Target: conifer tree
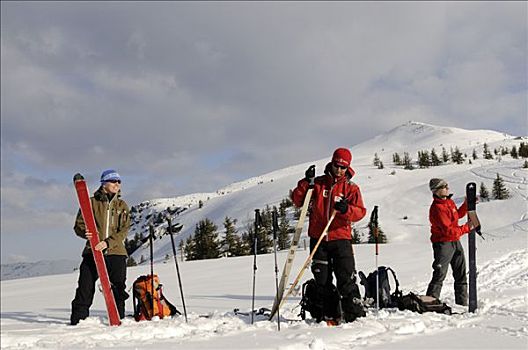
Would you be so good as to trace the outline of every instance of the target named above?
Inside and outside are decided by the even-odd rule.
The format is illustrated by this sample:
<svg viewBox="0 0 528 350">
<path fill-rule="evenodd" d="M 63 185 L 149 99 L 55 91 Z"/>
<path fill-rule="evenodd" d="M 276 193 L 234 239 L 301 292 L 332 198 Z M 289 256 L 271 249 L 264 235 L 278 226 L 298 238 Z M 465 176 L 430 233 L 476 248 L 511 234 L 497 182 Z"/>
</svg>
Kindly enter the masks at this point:
<svg viewBox="0 0 528 350">
<path fill-rule="evenodd" d="M 412 160 L 407 152 L 404 152 L 404 157 L 402 162 L 404 166 L 404 169 L 411 170 L 415 169 L 414 168 L 414 166 L 412 164 Z"/>
<path fill-rule="evenodd" d="M 378 167 L 378 169 L 384 169 L 384 165 L 382 161 L 380 161 Z"/>
<path fill-rule="evenodd" d="M 489 199 L 489 192 L 484 183 L 482 181 L 481 184 L 479 193 L 479 197 L 483 200 L 488 201 Z"/>
<path fill-rule="evenodd" d="M 237 234 L 236 227 L 237 219 L 232 219 L 226 216 L 223 223 L 224 227 L 224 238 L 221 243 L 222 249 L 222 253 L 228 256 L 238 256 L 242 255 L 241 242 L 240 238 Z"/>
<path fill-rule="evenodd" d="M 425 151 L 418 151 L 418 164 L 420 168 L 427 168 L 429 167 L 431 163 L 429 155 L 429 153 L 426 149 Z"/>
<path fill-rule="evenodd" d="M 525 160 L 524 165 L 523 163 L 523 168 L 526 169 L 528 168 L 528 160 Z"/>
<path fill-rule="evenodd" d="M 379 167 L 380 159 L 377 153 L 376 152 L 374 157 L 373 164 L 373 165 L 377 167 Z"/>
<path fill-rule="evenodd" d="M 457 145 L 454 150 L 451 147 L 451 156 L 452 162 L 457 164 L 461 164 L 464 162 L 464 158 Z"/>
<path fill-rule="evenodd" d="M 494 181 L 493 185 L 492 194 L 494 199 L 502 200 L 510 197 L 509 192 L 504 184 L 503 180 L 497 172 L 497 177 Z"/>
<path fill-rule="evenodd" d="M 352 240 L 352 244 L 361 244 L 361 235 L 359 231 L 354 227 L 353 226 Z"/>
<path fill-rule="evenodd" d="M 379 226 L 378 229 L 378 243 L 381 244 L 387 243 L 387 238 L 383 231 Z M 368 243 L 376 243 L 376 239 L 374 233 L 373 228 L 370 224 L 369 226 L 368 241 Z"/>
<path fill-rule="evenodd" d="M 279 224 L 277 241 L 279 250 L 287 249 L 290 245 L 290 240 L 289 236 L 291 229 L 289 222 L 286 215 L 286 210 L 284 209 L 280 209 L 279 212 Z"/>
<path fill-rule="evenodd" d="M 442 162 L 438 156 L 434 148 L 432 148 L 431 153 L 431 157 L 430 155 L 431 161 L 431 165 L 433 166 L 437 166 L 441 165 Z"/>
<path fill-rule="evenodd" d="M 218 237 L 217 226 L 210 220 L 207 218 L 200 221 L 196 226 L 194 234 L 194 239 L 195 248 L 194 255 L 195 259 L 205 259 L 218 258 L 220 255 L 220 245 L 218 241 Z"/>
<path fill-rule="evenodd" d="M 489 150 L 487 143 L 484 143 L 483 146 L 483 158 L 486 159 L 493 159 L 493 156 Z"/>
<path fill-rule="evenodd" d="M 514 145 L 511 150 L 510 153 L 511 157 L 514 159 L 518 159 L 518 155 L 519 157 L 516 146 Z"/>
<path fill-rule="evenodd" d="M 443 163 L 447 163 L 449 160 L 449 156 L 445 148 L 446 147 L 442 147 L 442 159 Z"/>
<path fill-rule="evenodd" d="M 184 255 L 186 260 L 196 260 L 198 259 L 196 253 L 196 245 L 192 235 L 187 238 L 184 248 Z"/>
<path fill-rule="evenodd" d="M 474 160 L 478 159 L 478 157 L 475 149 L 473 149 L 472 155 L 472 159 Z"/>
<path fill-rule="evenodd" d="M 528 144 L 523 142 L 521 142 L 519 147 L 518 154 L 520 157 L 524 158 L 528 158 Z"/>
<path fill-rule="evenodd" d="M 393 156 L 393 163 L 396 165 L 402 165 L 402 163 L 400 155 L 398 153 L 394 153 Z"/>
</svg>

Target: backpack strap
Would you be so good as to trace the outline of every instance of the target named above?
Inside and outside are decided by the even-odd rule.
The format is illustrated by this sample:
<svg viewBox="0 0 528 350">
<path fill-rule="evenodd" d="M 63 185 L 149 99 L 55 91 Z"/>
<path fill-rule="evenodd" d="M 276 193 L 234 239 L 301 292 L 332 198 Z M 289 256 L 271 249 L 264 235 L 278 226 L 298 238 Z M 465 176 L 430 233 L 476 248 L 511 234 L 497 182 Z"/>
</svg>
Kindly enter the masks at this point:
<svg viewBox="0 0 528 350">
<path fill-rule="evenodd" d="M 389 267 L 385 267 L 385 269 L 391 271 L 393 277 L 395 282 L 395 292 L 393 294 L 397 296 L 399 296 L 403 293 L 399 290 L 399 282 L 393 269 Z"/>
</svg>

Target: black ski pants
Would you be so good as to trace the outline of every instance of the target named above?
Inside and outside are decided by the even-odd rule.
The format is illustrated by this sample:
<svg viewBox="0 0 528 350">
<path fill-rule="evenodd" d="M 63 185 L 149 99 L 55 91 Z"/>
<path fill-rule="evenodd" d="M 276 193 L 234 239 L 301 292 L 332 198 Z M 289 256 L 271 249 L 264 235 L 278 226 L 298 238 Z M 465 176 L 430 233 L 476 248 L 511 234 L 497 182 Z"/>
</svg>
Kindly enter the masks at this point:
<svg viewBox="0 0 528 350">
<path fill-rule="evenodd" d="M 355 261 L 350 240 L 336 240 L 334 241 L 322 241 L 313 257 L 311 269 L 318 288 L 318 296 L 324 301 L 322 302 L 324 316 L 335 318 L 342 315 L 335 315 L 335 311 L 330 308 L 335 304 L 328 300 L 328 296 L 332 294 L 331 289 L 333 281 L 333 274 L 335 275 L 337 288 L 341 297 L 341 305 L 346 322 L 352 321 L 357 317 L 365 315 L 363 309 L 358 303 L 361 298 L 359 288 L 356 282 L 356 278 Z M 313 251 L 318 239 L 310 238 L 310 251 Z"/>
<path fill-rule="evenodd" d="M 99 277 L 94 259 L 92 255 L 86 255 L 81 262 L 78 283 L 74 299 L 72 302 L 71 324 L 75 325 L 81 320 L 86 319 L 89 315 L 89 309 L 93 302 L 95 292 L 96 282 Z M 116 255 L 105 256 L 105 261 L 117 308 L 120 318 L 124 318 L 125 314 L 125 301 L 128 297 L 126 290 L 126 256 Z"/>
<path fill-rule="evenodd" d="M 448 270 L 449 265 L 451 265 L 454 281 L 455 303 L 461 305 L 467 305 L 467 284 L 466 267 L 464 251 L 460 241 L 453 242 L 438 242 L 432 244 L 433 248 L 434 261 L 432 265 L 433 269 L 433 274 L 427 290 L 427 295 L 439 298 L 441 293 L 442 286 Z"/>
</svg>

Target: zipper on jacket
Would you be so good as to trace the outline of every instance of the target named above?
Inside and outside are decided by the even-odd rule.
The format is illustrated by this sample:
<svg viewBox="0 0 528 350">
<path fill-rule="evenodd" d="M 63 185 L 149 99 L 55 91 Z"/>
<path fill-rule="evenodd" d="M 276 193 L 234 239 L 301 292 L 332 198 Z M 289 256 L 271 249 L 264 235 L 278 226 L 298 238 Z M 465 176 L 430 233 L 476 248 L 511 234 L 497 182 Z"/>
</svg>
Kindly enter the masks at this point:
<svg viewBox="0 0 528 350">
<path fill-rule="evenodd" d="M 335 186 L 335 182 L 333 177 L 331 177 L 332 179 L 332 184 L 329 190 L 328 198 L 327 213 L 327 224 L 330 219 L 331 213 L 330 215 L 331 209 L 331 202 L 333 197 L 332 193 Z M 325 239 L 328 243 L 329 239 L 329 234 L 327 233 Z M 329 229 L 328 230 L 329 232 Z"/>
<path fill-rule="evenodd" d="M 108 239 L 109 237 L 110 217 L 110 211 L 111 205 L 117 194 L 115 194 L 113 198 L 109 201 L 108 202 L 106 217 L 105 237 L 105 239 Z"/>
</svg>

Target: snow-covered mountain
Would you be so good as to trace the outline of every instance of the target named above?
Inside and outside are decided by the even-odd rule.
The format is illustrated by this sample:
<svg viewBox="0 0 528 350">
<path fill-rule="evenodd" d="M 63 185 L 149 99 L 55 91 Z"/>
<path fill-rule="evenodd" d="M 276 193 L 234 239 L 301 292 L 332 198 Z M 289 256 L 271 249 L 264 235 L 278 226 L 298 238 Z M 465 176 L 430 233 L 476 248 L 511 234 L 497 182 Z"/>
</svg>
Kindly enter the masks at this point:
<svg viewBox="0 0 528 350">
<path fill-rule="evenodd" d="M 173 223 L 183 224 L 183 228 L 176 237 L 176 245 L 194 233 L 196 223 L 205 218 L 212 220 L 222 232 L 224 218 L 228 216 L 237 219 L 239 233 L 244 231 L 253 218 L 254 209 L 260 209 L 266 206 L 278 206 L 281 200 L 288 197 L 289 192 L 304 175 L 306 168 L 312 164 L 316 164 L 317 174 L 322 173 L 331 155 L 327 158 L 292 166 L 235 183 L 211 193 L 198 193 L 172 198 L 164 198 L 154 199 L 141 203 L 133 208 L 134 220 L 129 235 L 130 240 L 138 233 L 147 237 L 149 222 L 154 225 L 157 239 L 154 245 L 154 259 L 157 261 L 165 258 L 167 254 L 172 255 L 170 236 L 162 235 L 167 229 L 166 218 L 169 207 Z M 417 151 L 435 148 L 438 153 L 444 148 L 449 152 L 453 148 L 457 147 L 470 157 L 474 149 L 482 159 L 483 144 L 487 143 L 491 150 L 500 146 L 509 147 L 520 144 L 513 136 L 489 130 L 466 130 L 458 128 L 436 126 L 419 122 L 410 121 L 358 145 L 342 145 L 351 148 L 353 155 L 352 167 L 358 171 L 354 181 L 361 185 L 367 209 L 377 204 L 372 193 L 385 191 L 399 182 L 402 177 L 409 177 L 421 176 L 424 172 L 453 171 L 461 170 L 450 165 L 421 171 L 410 172 L 399 166 L 391 166 L 393 153 L 408 152 L 416 162 Z M 375 171 L 376 177 L 371 176 L 371 170 L 375 168 L 372 164 L 375 152 L 387 167 L 383 170 Z M 146 259 L 150 254 L 146 244 L 132 255 L 136 262 Z M 400 217 L 407 216 L 404 209 L 391 205 L 384 210 Z M 356 226 L 365 231 L 367 217 Z M 392 238 L 397 241 L 406 237 L 405 231 Z M 426 190 L 426 180 L 415 184 Z M 430 195 L 427 191 L 423 191 L 426 198 Z M 205 204 L 199 209 L 200 200 Z M 394 169 L 395 175 L 389 175 Z"/>
<path fill-rule="evenodd" d="M 367 316 L 352 323 L 331 327 L 308 320 L 304 322 L 299 317 L 299 296 L 291 296 L 281 310 L 281 331 L 277 332 L 277 323 L 260 316 L 252 326 L 248 317 L 234 315 L 234 307 L 247 312 L 251 307 L 253 260 L 251 256 L 194 261 L 181 261 L 179 265 L 189 319 L 187 324 L 183 317 L 141 322 L 126 319 L 120 327 L 108 327 L 104 302 L 100 292 L 96 294 L 90 317 L 75 327 L 68 326 L 70 307 L 78 277 L 77 273 L 1 281 L 0 337 L 2 349 L 76 349 L 80 348 L 147 349 L 336 349 L 526 349 L 528 342 L 528 209 L 528 169 L 522 168 L 526 159 L 513 159 L 509 154 L 489 160 L 482 159 L 483 142 L 487 143 L 492 153 L 495 148 L 517 146 L 526 140 L 490 131 L 469 131 L 410 122 L 353 148 L 353 168 L 357 174 L 354 180 L 361 188 L 366 207 L 370 211 L 374 205 L 379 205 L 379 222 L 390 242 L 380 246 L 379 265 L 391 266 L 396 271 L 402 292 L 424 293 L 431 276 L 432 249 L 429 240 L 428 210 L 431 200 L 428 179 L 440 176 L 448 181 L 456 203 L 462 203 L 466 183 L 473 181 L 491 188 L 495 176 L 499 173 L 511 195 L 510 199 L 483 201 L 477 205 L 485 239 L 477 238 L 478 295 L 479 300 L 477 313 L 466 313 L 466 308 L 454 306 L 453 279 L 448 275 L 440 298 L 459 313 L 450 316 L 431 313 L 421 314 L 393 309 L 369 310 Z M 207 217 L 220 227 L 225 215 L 250 223 L 255 209 L 280 202 L 303 175 L 307 165 L 316 164 L 320 174 L 329 159 L 322 159 L 279 170 L 228 186 L 215 192 L 151 200 L 136 206 L 137 222 L 130 237 L 169 207 L 173 220 L 185 226 L 178 234 L 179 241 L 193 233 L 195 223 Z M 452 163 L 424 169 L 407 170 L 392 164 L 392 153 L 408 151 L 415 160 L 417 150 L 427 150 L 456 147 L 470 156 L 475 148 L 479 158 L 459 165 Z M 153 270 L 160 276 L 165 296 L 182 311 L 182 306 L 169 237 L 161 236 L 154 242 L 156 262 Z M 255 308 L 271 307 L 275 294 L 274 254 L 257 256 Z M 354 245 L 357 269 L 368 273 L 375 268 L 375 250 L 372 244 Z M 127 287 L 139 276 L 150 273 L 149 265 L 128 268 Z M 296 274 L 309 254 L 300 244 L 291 274 Z M 385 164 L 384 170 L 372 165 L 375 152 Z M 278 253 L 279 269 L 286 261 L 286 250 Z M 148 256 L 148 251 L 143 248 L 134 254 L 137 261 L 141 254 Z M 127 313 L 132 313 L 133 307 L 131 297 L 126 303 Z M 165 224 L 160 221 L 156 230 L 161 234 Z M 356 225 L 361 229 L 366 226 L 366 219 Z M 306 272 L 302 281 L 309 279 L 311 274 Z M 464 236 L 461 241 L 466 249 L 467 240 Z M 168 262 L 164 258 L 166 254 L 172 255 Z M 198 209 L 200 199 L 205 205 Z"/>
<path fill-rule="evenodd" d="M 0 280 L 8 280 L 13 279 L 33 277 L 47 275 L 60 274 L 72 272 L 78 268 L 79 261 L 62 259 L 63 260 L 44 260 L 36 262 L 23 262 L 19 263 L 3 264 L 0 266 L 1 272 L 1 276 Z"/>
</svg>

